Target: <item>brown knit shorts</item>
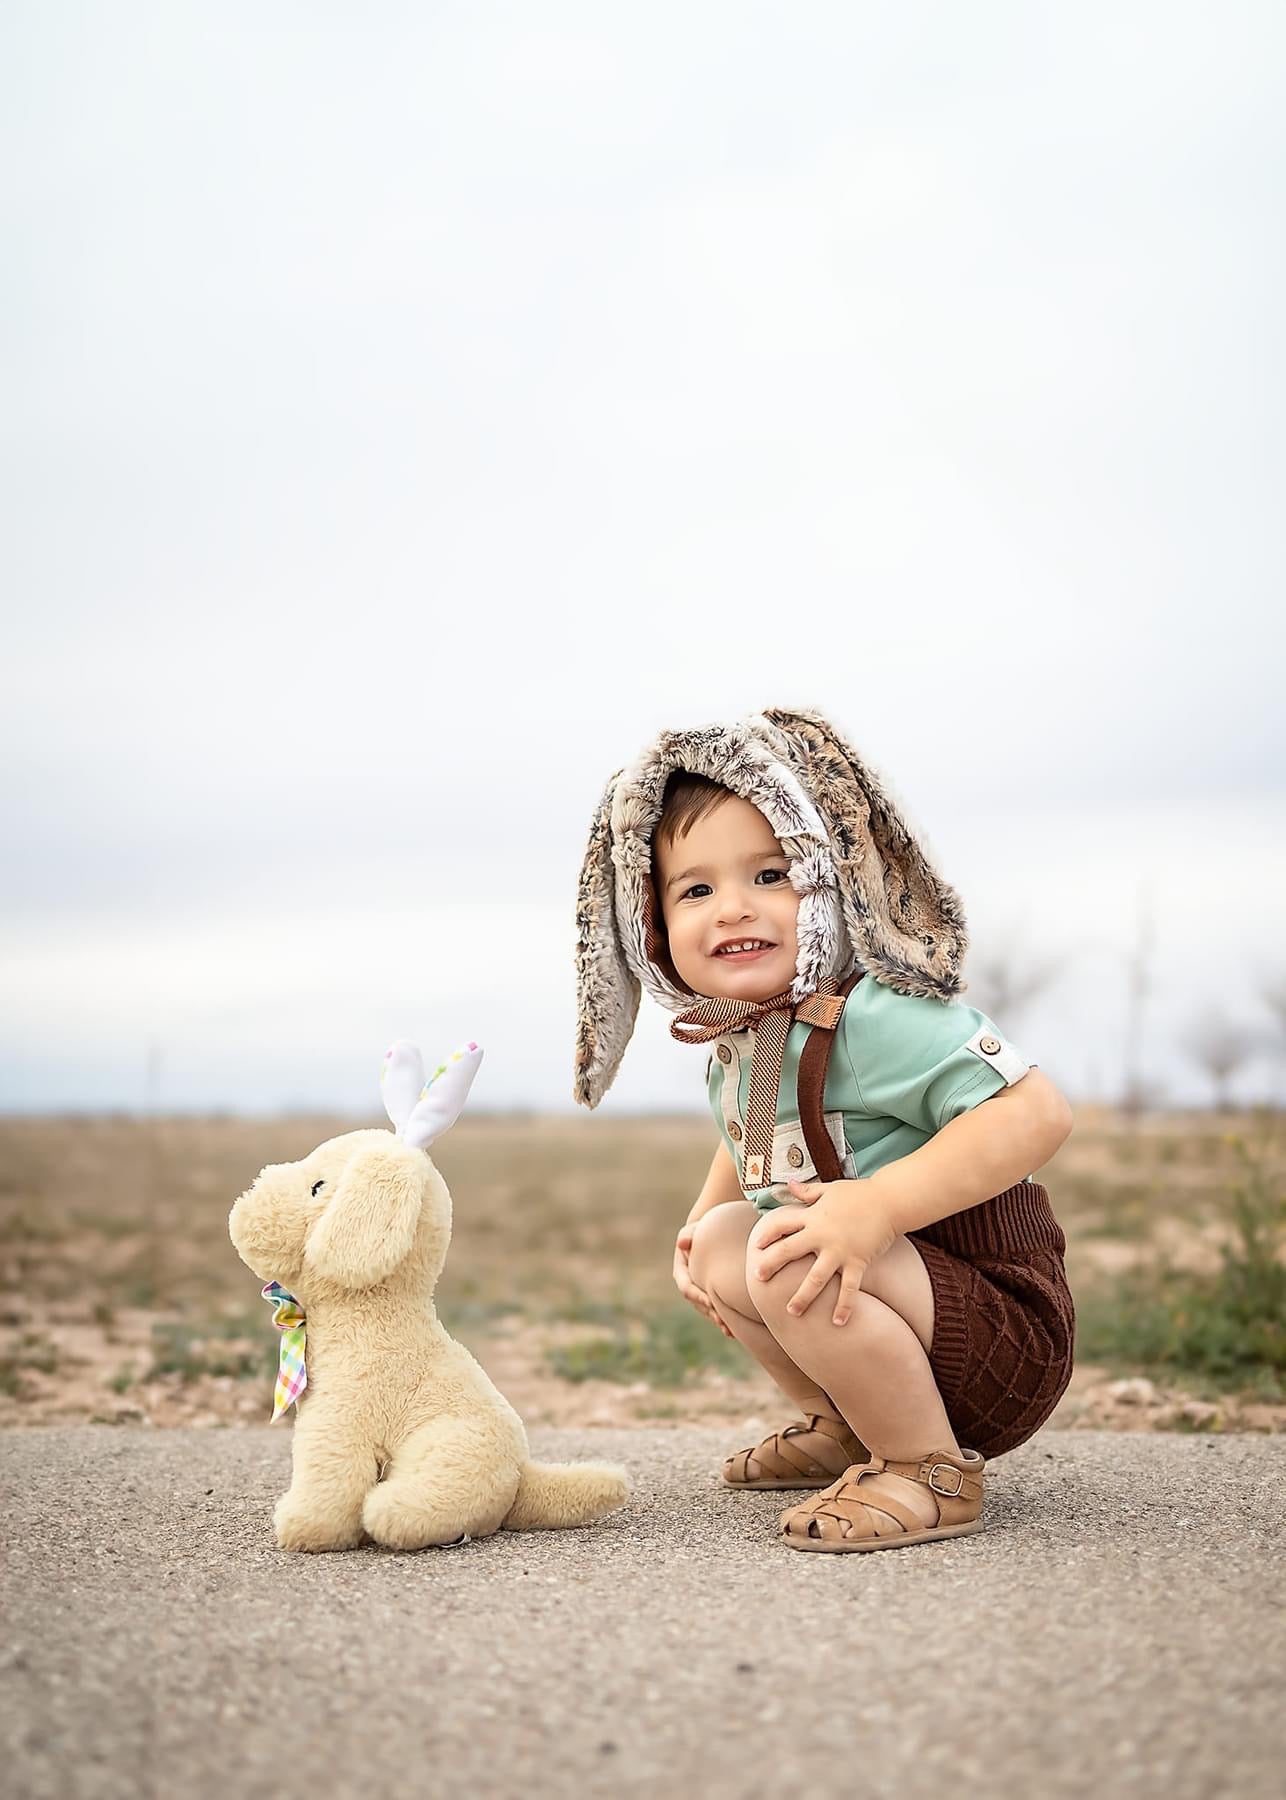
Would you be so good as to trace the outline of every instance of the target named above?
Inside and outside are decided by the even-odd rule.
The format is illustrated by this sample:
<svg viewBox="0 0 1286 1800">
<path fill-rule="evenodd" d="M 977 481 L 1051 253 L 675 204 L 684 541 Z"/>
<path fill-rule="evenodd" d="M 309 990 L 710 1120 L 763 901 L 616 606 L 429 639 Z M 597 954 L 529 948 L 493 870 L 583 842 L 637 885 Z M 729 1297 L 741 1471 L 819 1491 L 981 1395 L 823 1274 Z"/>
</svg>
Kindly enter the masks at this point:
<svg viewBox="0 0 1286 1800">
<path fill-rule="evenodd" d="M 989 1200 L 909 1234 L 925 1262 L 933 1288 L 935 1320 L 929 1360 L 957 1441 L 990 1459 L 1027 1441 L 1050 1415 L 1069 1382 L 1073 1365 L 1075 1313 L 1064 1267 L 1065 1241 L 1042 1184 L 1022 1181 Z"/>
</svg>

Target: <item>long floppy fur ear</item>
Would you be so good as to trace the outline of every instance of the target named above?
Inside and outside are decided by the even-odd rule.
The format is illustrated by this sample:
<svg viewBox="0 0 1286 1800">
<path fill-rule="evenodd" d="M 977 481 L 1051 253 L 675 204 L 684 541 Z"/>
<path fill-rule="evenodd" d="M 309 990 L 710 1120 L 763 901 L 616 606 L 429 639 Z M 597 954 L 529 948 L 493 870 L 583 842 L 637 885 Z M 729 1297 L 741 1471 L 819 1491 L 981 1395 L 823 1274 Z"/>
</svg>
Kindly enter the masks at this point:
<svg viewBox="0 0 1286 1800">
<path fill-rule="evenodd" d="M 761 717 L 788 739 L 803 782 L 826 818 L 848 933 L 864 966 L 882 983 L 910 996 L 951 1000 L 965 989 L 962 967 L 969 943 L 966 916 L 960 894 L 937 873 L 873 768 L 863 762 L 826 716 L 812 709 L 765 708 Z"/>
<path fill-rule="evenodd" d="M 616 873 L 612 854 L 611 809 L 622 768 L 610 777 L 593 819 L 579 880 L 576 913 L 577 1020 L 573 1096 L 577 1102 L 593 1110 L 612 1083 L 632 1033 L 639 1006 L 642 987 L 627 965 L 618 931 L 615 895 Z"/>
<path fill-rule="evenodd" d="M 388 1144 L 354 1151 L 343 1171 L 336 1191 L 325 1209 L 309 1230 L 304 1245 L 304 1261 L 318 1274 L 342 1286 L 357 1289 L 368 1288 L 387 1278 L 410 1252 L 419 1220 L 427 1162 L 421 1151 L 409 1148 L 390 1135 Z"/>
</svg>

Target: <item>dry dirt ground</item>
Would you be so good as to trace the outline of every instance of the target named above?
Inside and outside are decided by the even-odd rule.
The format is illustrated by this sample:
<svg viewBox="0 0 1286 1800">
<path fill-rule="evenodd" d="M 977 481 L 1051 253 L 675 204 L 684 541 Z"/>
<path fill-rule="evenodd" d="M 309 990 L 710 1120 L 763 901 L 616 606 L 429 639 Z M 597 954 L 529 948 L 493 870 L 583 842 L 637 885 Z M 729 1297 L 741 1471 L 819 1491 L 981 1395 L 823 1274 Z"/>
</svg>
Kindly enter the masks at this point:
<svg viewBox="0 0 1286 1800">
<path fill-rule="evenodd" d="M 269 1369 L 276 1342 L 268 1309 L 227 1239 L 227 1210 L 264 1163 L 298 1158 L 327 1136 L 377 1120 L 296 1117 L 265 1120 L 110 1117 L 0 1120 L 0 1426 L 96 1422 L 140 1426 L 233 1426 L 263 1423 L 270 1409 Z M 670 1279 L 673 1237 L 701 1184 L 712 1152 L 711 1123 L 703 1117 L 592 1119 L 471 1113 L 434 1151 L 453 1194 L 456 1230 L 438 1301 L 444 1319 L 534 1427 L 704 1426 L 728 1430 L 730 1449 L 781 1423 L 789 1408 L 755 1364 L 706 1324 L 681 1386 L 644 1380 L 567 1379 L 549 1360 L 561 1350 L 616 1336 L 659 1310 L 688 1314 Z M 1041 1174 L 1069 1239 L 1068 1272 L 1077 1298 L 1161 1257 L 1191 1267 L 1213 1267 L 1228 1227 L 1216 1201 L 1237 1173 L 1234 1139 L 1252 1137 L 1277 1175 L 1286 1164 L 1282 1133 L 1274 1118 L 1196 1114 L 1125 1119 L 1106 1109 L 1082 1109 L 1070 1140 Z M 1223 1395 L 1144 1372 L 1082 1363 L 1050 1428 L 1276 1432 L 1286 1428 L 1286 1405 L 1253 1391 Z"/>
<path fill-rule="evenodd" d="M 75 1424 L 0 1433 L 0 1611 L 0 1756 L 13 1800 L 234 1800 L 271 1793 L 393 1800 L 673 1795 L 676 1800 L 945 1800 L 980 1793 L 992 1800 L 1278 1800 L 1285 1749 L 1281 1444 L 1269 1436 L 1046 1432 L 989 1465 L 983 1533 L 865 1555 L 800 1555 L 775 1540 L 784 1495 L 721 1488 L 722 1433 L 711 1429 L 533 1430 L 538 1459 L 620 1461 L 631 1485 L 626 1507 L 582 1529 L 499 1533 L 458 1548 L 289 1556 L 272 1542 L 271 1507 L 289 1478 L 289 1437 L 269 1429 L 136 1431 Z"/>
</svg>

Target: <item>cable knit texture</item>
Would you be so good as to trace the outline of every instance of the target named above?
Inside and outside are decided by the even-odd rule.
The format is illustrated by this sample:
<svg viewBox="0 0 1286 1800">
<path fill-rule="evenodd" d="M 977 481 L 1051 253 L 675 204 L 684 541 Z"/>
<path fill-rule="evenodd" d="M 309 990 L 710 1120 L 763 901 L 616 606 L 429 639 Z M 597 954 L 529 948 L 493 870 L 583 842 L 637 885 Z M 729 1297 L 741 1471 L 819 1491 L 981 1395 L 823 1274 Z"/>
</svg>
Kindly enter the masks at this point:
<svg viewBox="0 0 1286 1800">
<path fill-rule="evenodd" d="M 1069 1383 L 1073 1364 L 1076 1314 L 1064 1267 L 1065 1239 L 1042 1184 L 1024 1181 L 977 1205 L 909 1234 L 925 1261 L 933 1289 L 935 1317 L 930 1363 L 958 1442 L 990 1459 L 1027 1441 L 1047 1419 Z"/>
</svg>

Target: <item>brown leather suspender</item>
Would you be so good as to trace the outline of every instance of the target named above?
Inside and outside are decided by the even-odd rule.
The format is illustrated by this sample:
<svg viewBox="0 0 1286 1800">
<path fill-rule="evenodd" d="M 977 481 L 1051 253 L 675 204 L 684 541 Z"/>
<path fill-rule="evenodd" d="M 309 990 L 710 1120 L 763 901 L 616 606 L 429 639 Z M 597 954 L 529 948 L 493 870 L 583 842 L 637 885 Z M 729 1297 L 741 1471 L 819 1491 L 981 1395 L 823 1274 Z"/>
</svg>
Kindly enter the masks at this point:
<svg viewBox="0 0 1286 1800">
<path fill-rule="evenodd" d="M 817 1019 L 810 1022 L 809 1034 L 800 1056 L 797 1080 L 797 1106 L 804 1137 L 819 1181 L 830 1182 L 842 1179 L 842 1163 L 824 1123 L 824 1091 L 826 1071 L 843 1007 L 832 1020 Z M 838 986 L 838 997 L 844 999 L 866 972 L 860 969 Z"/>
</svg>

